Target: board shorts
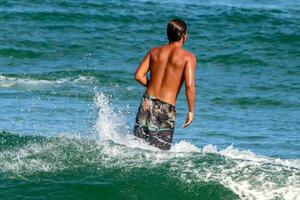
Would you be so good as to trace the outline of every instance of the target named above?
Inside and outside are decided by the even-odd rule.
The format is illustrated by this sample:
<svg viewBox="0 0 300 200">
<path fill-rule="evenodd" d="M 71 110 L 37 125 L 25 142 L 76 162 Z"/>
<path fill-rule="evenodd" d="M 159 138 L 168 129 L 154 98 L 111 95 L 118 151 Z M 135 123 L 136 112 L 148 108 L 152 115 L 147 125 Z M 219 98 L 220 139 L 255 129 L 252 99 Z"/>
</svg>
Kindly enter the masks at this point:
<svg viewBox="0 0 300 200">
<path fill-rule="evenodd" d="M 155 97 L 150 95 L 146 92 L 145 92 L 142 98 L 141 103 L 138 110 L 134 127 L 134 136 L 143 139 L 151 145 L 155 146 L 163 150 L 167 150 L 170 149 L 172 143 L 175 123 L 175 112 L 176 114 L 175 106 L 161 100 Z"/>
</svg>

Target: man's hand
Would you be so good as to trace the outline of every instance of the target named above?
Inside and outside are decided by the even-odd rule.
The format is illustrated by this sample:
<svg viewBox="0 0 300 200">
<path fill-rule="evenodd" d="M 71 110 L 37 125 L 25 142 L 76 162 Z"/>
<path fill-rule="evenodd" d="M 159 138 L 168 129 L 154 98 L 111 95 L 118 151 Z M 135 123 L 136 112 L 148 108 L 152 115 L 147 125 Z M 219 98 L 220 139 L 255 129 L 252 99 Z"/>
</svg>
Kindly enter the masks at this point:
<svg viewBox="0 0 300 200">
<path fill-rule="evenodd" d="M 183 123 L 183 128 L 185 128 L 191 124 L 193 120 L 193 112 L 189 112 L 186 118 L 186 120 L 184 124 Z"/>
</svg>

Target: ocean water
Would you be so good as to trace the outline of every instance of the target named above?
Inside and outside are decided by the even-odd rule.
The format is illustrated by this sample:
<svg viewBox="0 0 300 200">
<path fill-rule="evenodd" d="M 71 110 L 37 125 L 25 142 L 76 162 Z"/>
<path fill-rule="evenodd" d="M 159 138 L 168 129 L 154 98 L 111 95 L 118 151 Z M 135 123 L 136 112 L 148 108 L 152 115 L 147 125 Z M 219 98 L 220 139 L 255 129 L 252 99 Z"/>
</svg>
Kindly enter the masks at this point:
<svg viewBox="0 0 300 200">
<path fill-rule="evenodd" d="M 300 200 L 300 1 L 283 1 L 249 0 L 240 2 L 228 0 L 203 1 L 168 1 L 121 0 L 105 1 L 88 0 L 19 1 L 0 1 L 0 199 L 201 199 L 206 200 L 255 199 Z M 173 17 L 180 17 L 188 23 L 188 40 L 184 48 L 197 55 L 195 120 L 192 125 L 184 130 L 181 126 L 188 112 L 183 89 L 180 94 L 176 106 L 177 111 L 174 144 L 170 151 L 161 151 L 133 138 L 131 133 L 135 116 L 144 88 L 134 81 L 133 76 L 136 68 L 148 49 L 167 43 L 166 24 Z"/>
</svg>

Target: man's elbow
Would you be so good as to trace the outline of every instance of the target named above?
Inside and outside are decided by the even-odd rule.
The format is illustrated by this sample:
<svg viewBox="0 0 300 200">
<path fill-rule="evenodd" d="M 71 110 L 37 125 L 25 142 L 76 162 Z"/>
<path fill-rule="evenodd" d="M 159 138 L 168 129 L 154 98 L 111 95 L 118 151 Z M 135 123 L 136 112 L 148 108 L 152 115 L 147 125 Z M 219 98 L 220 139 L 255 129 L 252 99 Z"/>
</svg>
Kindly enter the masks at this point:
<svg viewBox="0 0 300 200">
<path fill-rule="evenodd" d="M 139 80 L 140 78 L 139 74 L 135 73 L 134 78 L 135 80 Z"/>
<path fill-rule="evenodd" d="M 195 93 L 195 85 L 193 84 L 186 84 L 185 87 L 187 92 L 191 93 Z"/>
<path fill-rule="evenodd" d="M 195 85 L 193 84 L 186 84 L 185 86 L 187 90 L 194 90 L 195 89 Z"/>
</svg>

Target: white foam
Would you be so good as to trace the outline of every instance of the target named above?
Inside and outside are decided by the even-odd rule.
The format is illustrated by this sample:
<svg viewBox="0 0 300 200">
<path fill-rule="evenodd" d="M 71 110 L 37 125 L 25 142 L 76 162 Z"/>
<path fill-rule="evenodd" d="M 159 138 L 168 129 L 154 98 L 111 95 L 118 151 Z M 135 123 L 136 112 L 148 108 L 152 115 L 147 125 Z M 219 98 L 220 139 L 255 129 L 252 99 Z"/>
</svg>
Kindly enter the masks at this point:
<svg viewBox="0 0 300 200">
<path fill-rule="evenodd" d="M 145 162 L 149 166 L 163 163 L 172 159 L 177 158 L 171 162 L 172 165 L 170 169 L 173 172 L 184 181 L 189 182 L 196 179 L 200 181 L 216 181 L 235 192 L 241 199 L 272 199 L 277 198 L 281 199 L 294 200 L 300 197 L 300 170 L 299 160 L 287 160 L 256 155 L 249 150 L 240 151 L 232 145 L 222 150 L 218 150 L 216 146 L 210 144 L 205 146 L 201 149 L 186 141 L 182 141 L 172 146 L 170 151 L 161 151 L 158 149 L 150 146 L 140 140 L 135 140 L 133 136 L 124 128 L 125 126 L 122 120 L 122 116 L 121 112 L 115 113 L 109 102 L 109 98 L 104 93 L 98 93 L 95 97 L 95 102 L 99 109 L 99 117 L 95 127 L 99 134 L 100 140 L 103 146 L 103 151 L 107 156 L 108 165 L 113 160 L 118 160 L 118 164 L 128 166 L 145 166 Z M 193 158 L 197 160 L 199 156 L 203 156 L 208 153 L 216 154 L 226 159 L 213 164 L 203 163 L 201 164 L 193 162 Z M 110 140 L 121 145 L 112 145 L 106 142 Z M 189 159 L 185 162 L 181 159 Z M 198 157 L 194 158 L 195 154 Z"/>
<path fill-rule="evenodd" d="M 201 152 L 201 149 L 200 149 L 194 145 L 186 141 L 180 141 L 180 142 L 173 145 L 172 145 L 170 150 L 168 151 L 177 153 L 182 152 Z"/>
<path fill-rule="evenodd" d="M 210 144 L 200 148 L 186 141 L 182 141 L 173 145 L 169 151 L 163 151 L 149 145 L 142 140 L 135 139 L 130 132 L 124 121 L 124 117 L 121 112 L 113 108 L 110 102 L 110 97 L 102 93 L 95 94 L 95 103 L 99 110 L 99 116 L 95 126 L 100 141 L 94 141 L 90 143 L 77 137 L 73 138 L 68 134 L 67 136 L 59 136 L 58 140 L 49 141 L 38 143 L 30 143 L 23 147 L 0 152 L 0 172 L 9 172 L 18 176 L 28 176 L 36 172 L 52 172 L 72 168 L 90 166 L 104 166 L 109 168 L 114 167 L 130 169 L 142 167 L 155 168 L 167 163 L 169 168 L 170 176 L 178 177 L 180 181 L 189 183 L 194 182 L 217 182 L 228 188 L 236 194 L 242 199 L 276 199 L 297 200 L 300 196 L 300 175 L 299 160 L 288 160 L 257 155 L 249 150 L 240 151 L 232 146 L 218 150 L 217 146 Z M 67 154 L 66 149 L 71 149 L 72 154 Z"/>
<path fill-rule="evenodd" d="M 264 163 L 268 163 L 276 165 L 276 164 L 284 166 L 289 167 L 300 169 L 300 160 L 298 159 L 289 159 L 291 160 L 286 159 L 274 158 L 269 157 L 260 155 L 257 155 L 249 150 L 240 151 L 240 150 L 234 148 L 232 144 L 225 149 L 218 152 L 221 155 L 236 159 L 246 160 L 256 162 Z"/>
<path fill-rule="evenodd" d="M 12 150 L 8 150 L 3 152 L 1 152 L 0 156 L 1 164 L 0 162 L 1 170 L 1 171 L 6 172 L 12 172 L 15 174 L 20 175 L 25 173 L 27 174 L 31 174 L 35 172 L 36 171 L 51 171 L 53 164 L 49 162 L 46 162 L 39 157 L 34 158 L 33 156 L 39 154 L 43 154 L 43 152 L 47 152 L 49 149 L 53 149 L 53 144 L 49 144 L 41 146 L 42 145 L 36 144 L 31 144 L 19 149 Z"/>
<path fill-rule="evenodd" d="M 40 85 L 38 86 L 44 85 L 51 84 L 51 82 L 46 80 L 36 80 L 25 78 L 5 77 L 7 76 L 0 75 L 0 87 L 12 87 L 18 85 L 27 87 L 30 86 L 35 86 Z"/>
<path fill-rule="evenodd" d="M 92 76 L 83 76 L 81 75 L 77 77 L 73 78 L 62 78 L 54 80 L 33 79 L 31 78 L 22 78 L 10 77 L 2 75 L 0 75 L 0 88 L 21 87 L 30 88 L 34 88 L 49 87 L 55 85 L 59 85 L 67 83 L 70 84 L 78 83 L 85 84 L 91 84 L 96 82 L 96 78 Z"/>
</svg>

